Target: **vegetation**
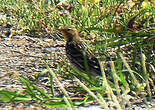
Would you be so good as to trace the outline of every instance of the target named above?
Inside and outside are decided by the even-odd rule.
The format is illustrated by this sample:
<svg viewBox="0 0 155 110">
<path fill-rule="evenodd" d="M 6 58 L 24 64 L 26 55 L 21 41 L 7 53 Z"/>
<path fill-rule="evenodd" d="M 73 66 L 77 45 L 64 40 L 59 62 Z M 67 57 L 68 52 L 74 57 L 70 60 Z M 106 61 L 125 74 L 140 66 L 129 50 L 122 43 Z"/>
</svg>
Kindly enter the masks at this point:
<svg viewBox="0 0 155 110">
<path fill-rule="evenodd" d="M 27 88 L 26 90 L 20 90 L 16 92 L 5 90 L 0 90 L 0 102 L 23 102 L 36 101 L 46 107 L 62 107 L 66 108 L 71 107 L 71 108 L 78 107 L 82 105 L 95 104 L 95 103 L 99 104 L 107 109 L 109 109 L 107 102 L 112 99 L 116 103 L 116 107 L 120 110 L 126 105 L 120 104 L 121 100 L 129 94 L 131 95 L 140 96 L 145 101 L 150 100 L 154 94 L 154 84 L 155 76 L 154 72 L 155 62 L 154 50 L 155 46 L 155 30 L 154 26 L 155 2 L 146 0 L 142 1 L 137 0 L 131 1 L 133 0 L 67 0 L 65 1 L 57 0 L 1 0 L 0 5 L 0 13 L 5 16 L 0 21 L 0 25 L 5 25 L 10 24 L 23 31 L 19 34 L 26 33 L 29 35 L 39 35 L 40 38 L 45 37 L 44 34 L 50 32 L 53 36 L 58 36 L 58 28 L 64 26 L 75 26 L 83 36 L 83 40 L 88 43 L 89 47 L 100 60 L 100 65 L 101 63 L 103 78 L 97 78 L 81 73 L 69 64 L 69 63 L 64 66 L 65 70 L 58 67 L 57 72 L 53 71 L 47 61 L 44 62 L 47 67 L 46 71 L 40 72 L 44 74 L 49 74 L 51 87 L 50 91 L 40 89 L 40 88 L 26 78 L 21 75 L 20 79 Z M 70 88 L 64 88 L 59 80 L 59 77 L 64 77 L 69 79 L 73 79 L 77 84 L 75 86 L 72 82 Z M 57 91 L 55 89 L 53 79 L 59 87 L 63 95 L 55 95 Z M 68 91 L 72 91 L 73 95 L 69 94 Z M 66 74 L 66 69 L 71 72 Z"/>
</svg>

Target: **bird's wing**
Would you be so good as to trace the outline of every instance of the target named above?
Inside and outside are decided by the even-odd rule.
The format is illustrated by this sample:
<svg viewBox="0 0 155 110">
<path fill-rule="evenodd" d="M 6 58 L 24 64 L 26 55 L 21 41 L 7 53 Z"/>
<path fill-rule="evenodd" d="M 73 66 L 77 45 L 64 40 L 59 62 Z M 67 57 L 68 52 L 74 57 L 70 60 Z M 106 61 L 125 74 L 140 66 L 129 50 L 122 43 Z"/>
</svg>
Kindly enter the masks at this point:
<svg viewBox="0 0 155 110">
<path fill-rule="evenodd" d="M 67 47 L 66 48 L 66 52 L 69 59 L 72 64 L 77 68 L 82 71 L 85 71 L 84 60 L 84 58 L 81 48 L 83 48 L 78 45 L 74 46 L 76 45 L 74 43 L 70 43 L 66 45 Z"/>
<path fill-rule="evenodd" d="M 73 43 L 75 42 L 68 44 L 66 45 L 70 47 L 68 48 L 66 48 L 67 53 L 68 57 L 73 65 L 80 70 L 85 71 L 86 71 L 85 64 L 85 59 L 84 61 L 85 57 L 87 59 L 88 67 L 90 70 L 91 71 L 96 72 L 94 73 L 100 74 L 100 66 L 98 61 L 96 57 L 95 59 L 95 57 L 91 52 L 91 51 L 86 50 L 87 48 L 81 43 L 82 44 Z"/>
<path fill-rule="evenodd" d="M 90 70 L 96 73 L 101 75 L 101 70 L 100 65 L 98 60 L 92 52 L 92 51 L 88 49 L 86 44 L 84 43 L 80 43 L 82 44 L 75 47 L 81 48 L 80 49 L 83 56 L 85 55 L 85 57 L 86 57 L 89 68 L 90 69 L 92 69 Z"/>
</svg>

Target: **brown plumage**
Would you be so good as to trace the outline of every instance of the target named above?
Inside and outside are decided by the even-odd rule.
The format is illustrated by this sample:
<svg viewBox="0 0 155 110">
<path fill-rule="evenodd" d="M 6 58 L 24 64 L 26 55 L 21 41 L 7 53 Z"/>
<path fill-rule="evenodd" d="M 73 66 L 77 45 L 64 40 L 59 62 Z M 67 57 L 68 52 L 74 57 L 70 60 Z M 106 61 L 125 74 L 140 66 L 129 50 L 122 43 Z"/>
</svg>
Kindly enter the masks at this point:
<svg viewBox="0 0 155 110">
<path fill-rule="evenodd" d="M 91 51 L 87 49 L 86 45 L 81 41 L 80 36 L 78 32 L 75 28 L 71 27 L 67 27 L 63 28 L 60 28 L 59 31 L 63 34 L 66 39 L 67 43 L 66 44 L 66 54 L 72 65 L 76 67 L 79 71 L 86 73 L 88 72 L 86 68 L 86 63 L 87 61 L 88 68 L 90 73 L 96 75 L 100 75 L 101 77 L 101 71 L 98 59 L 93 55 Z"/>
</svg>

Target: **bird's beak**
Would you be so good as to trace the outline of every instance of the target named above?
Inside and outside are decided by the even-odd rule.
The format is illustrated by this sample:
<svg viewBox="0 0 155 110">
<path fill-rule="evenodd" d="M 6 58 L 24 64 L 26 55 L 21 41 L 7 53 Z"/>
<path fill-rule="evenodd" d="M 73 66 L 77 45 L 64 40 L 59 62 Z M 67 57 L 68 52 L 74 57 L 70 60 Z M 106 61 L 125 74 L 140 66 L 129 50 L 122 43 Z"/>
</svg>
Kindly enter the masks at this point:
<svg viewBox="0 0 155 110">
<path fill-rule="evenodd" d="M 60 28 L 59 26 L 58 31 L 61 32 L 65 31 L 61 26 Z"/>
<path fill-rule="evenodd" d="M 66 34 L 65 36 L 66 30 L 64 28 L 60 27 L 59 26 L 58 30 L 66 39 Z"/>
</svg>

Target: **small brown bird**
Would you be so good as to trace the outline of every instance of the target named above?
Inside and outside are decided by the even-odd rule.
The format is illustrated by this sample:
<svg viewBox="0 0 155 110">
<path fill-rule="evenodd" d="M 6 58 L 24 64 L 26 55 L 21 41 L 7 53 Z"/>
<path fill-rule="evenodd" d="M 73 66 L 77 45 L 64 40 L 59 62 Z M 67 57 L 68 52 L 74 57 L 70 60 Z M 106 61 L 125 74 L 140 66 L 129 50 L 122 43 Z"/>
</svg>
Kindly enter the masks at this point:
<svg viewBox="0 0 155 110">
<path fill-rule="evenodd" d="M 99 62 L 97 58 L 93 55 L 91 51 L 87 49 L 86 45 L 84 45 L 84 44 L 80 38 L 80 36 L 78 32 L 75 28 L 71 27 L 63 27 L 65 28 L 60 28 L 59 31 L 63 34 L 66 39 L 67 43 L 66 44 L 66 54 L 72 65 L 78 69 L 80 71 L 86 73 L 88 73 L 88 70 L 92 75 L 93 73 L 96 77 L 96 75 L 100 75 L 101 77 L 102 73 L 101 75 L 101 70 Z M 87 67 L 86 69 L 86 65 L 87 63 Z"/>
</svg>

